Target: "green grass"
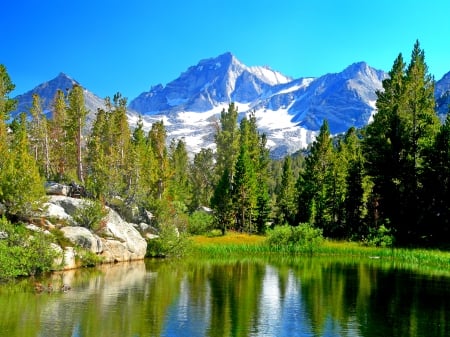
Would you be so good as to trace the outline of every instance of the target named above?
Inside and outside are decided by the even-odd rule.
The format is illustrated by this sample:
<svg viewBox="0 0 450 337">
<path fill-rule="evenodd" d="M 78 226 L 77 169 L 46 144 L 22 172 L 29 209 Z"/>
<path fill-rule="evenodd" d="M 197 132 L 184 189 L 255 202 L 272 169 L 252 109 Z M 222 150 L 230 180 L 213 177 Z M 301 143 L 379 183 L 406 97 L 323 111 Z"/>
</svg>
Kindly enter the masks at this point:
<svg viewBox="0 0 450 337">
<path fill-rule="evenodd" d="M 386 248 L 368 247 L 355 242 L 326 241 L 314 252 L 314 256 L 350 257 L 371 259 L 394 264 L 398 267 L 404 267 L 410 269 L 427 269 L 435 271 L 440 271 L 450 274 L 450 252 L 437 250 L 396 248 Z M 204 236 L 196 236 L 192 237 L 192 248 L 191 255 L 198 257 L 208 257 L 212 258 L 223 257 L 229 257 L 270 256 L 302 255 L 304 252 L 293 247 L 269 246 L 266 242 L 266 237 L 257 235 L 251 235 L 240 233 L 230 232 L 223 236 L 212 237 Z"/>
</svg>

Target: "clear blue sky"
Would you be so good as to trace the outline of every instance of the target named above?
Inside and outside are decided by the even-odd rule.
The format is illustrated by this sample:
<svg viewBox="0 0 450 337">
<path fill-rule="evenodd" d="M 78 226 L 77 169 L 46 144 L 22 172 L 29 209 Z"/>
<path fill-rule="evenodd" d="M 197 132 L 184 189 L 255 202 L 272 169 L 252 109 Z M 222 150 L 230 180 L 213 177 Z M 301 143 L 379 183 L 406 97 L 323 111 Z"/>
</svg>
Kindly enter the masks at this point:
<svg viewBox="0 0 450 337">
<path fill-rule="evenodd" d="M 166 84 L 176 78 L 190 66 L 205 58 L 215 57 L 229 50 L 245 65 L 267 65 L 291 77 L 317 76 L 340 71 L 354 62 L 365 61 L 376 68 L 388 71 L 397 55 L 402 52 L 407 63 L 416 38 L 421 42 L 430 72 L 437 80 L 450 70 L 450 0 L 407 1 L 385 0 L 254 0 L 126 0 L 87 0 L 65 1 L 35 0 L 4 0 L 0 6 L 0 62 L 6 66 L 16 88 L 13 94 L 20 94 L 64 72 L 101 97 L 110 96 L 119 91 L 130 100 L 153 85 Z"/>
</svg>

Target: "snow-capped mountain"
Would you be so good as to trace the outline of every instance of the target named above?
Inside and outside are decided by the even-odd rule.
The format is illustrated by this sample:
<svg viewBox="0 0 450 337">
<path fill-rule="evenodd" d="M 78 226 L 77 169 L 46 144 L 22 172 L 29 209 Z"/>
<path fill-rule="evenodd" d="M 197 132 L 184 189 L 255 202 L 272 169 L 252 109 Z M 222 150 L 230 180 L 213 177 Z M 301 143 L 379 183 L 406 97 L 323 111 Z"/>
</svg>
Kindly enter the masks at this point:
<svg viewBox="0 0 450 337">
<path fill-rule="evenodd" d="M 291 79 L 266 67 L 247 67 L 240 62 L 230 53 L 226 53 L 218 57 L 200 61 L 196 66 L 192 66 L 178 78 L 168 84 L 164 87 L 160 84 L 151 88 L 150 92 L 145 92 L 130 102 L 130 108 L 142 114 L 167 114 L 173 112 L 191 111 L 200 112 L 209 111 L 222 104 L 231 102 L 250 103 L 256 100 L 264 93 L 274 86 L 280 84 L 289 83 Z"/>
<path fill-rule="evenodd" d="M 19 114 L 23 112 L 29 113 L 32 103 L 33 94 L 38 94 L 41 99 L 42 107 L 45 114 L 49 117 L 51 117 L 51 112 L 53 103 L 57 90 L 59 89 L 66 93 L 72 88 L 74 84 L 82 85 L 64 73 L 60 73 L 58 76 L 51 80 L 41 84 L 29 91 L 16 97 L 17 103 L 17 108 L 11 114 L 11 118 L 15 118 Z M 87 118 L 88 122 L 94 119 L 97 108 L 105 108 L 104 104 L 104 100 L 94 94 L 86 89 L 84 89 L 84 98 L 86 107 L 90 112 Z"/>
<path fill-rule="evenodd" d="M 281 157 L 305 147 L 312 142 L 324 119 L 328 120 L 331 132 L 335 134 L 344 132 L 351 126 L 361 127 L 369 123 L 375 111 L 376 91 L 382 89 L 382 80 L 388 76 L 385 72 L 373 68 L 363 62 L 352 64 L 341 72 L 322 76 L 317 78 L 306 78 L 292 79 L 267 67 L 250 67 L 243 64 L 229 52 L 217 57 L 200 61 L 197 65 L 190 67 L 176 79 L 165 86 L 160 84 L 152 87 L 149 92 L 144 92 L 130 102 L 128 114 L 130 126 L 134 128 L 140 115 L 144 122 L 144 127 L 148 130 L 153 122 L 163 120 L 167 130 L 168 140 L 184 138 L 190 152 L 197 152 L 202 148 L 214 148 L 214 134 L 222 110 L 228 108 L 229 103 L 234 102 L 238 108 L 241 118 L 251 111 L 255 112 L 259 129 L 267 135 L 268 143 L 273 157 Z M 61 72 L 55 79 L 44 83 L 24 94 L 17 96 L 18 106 L 12 117 L 23 111 L 28 112 L 31 106 L 33 93 L 38 93 L 43 102 L 43 109 L 49 112 L 57 89 L 68 90 L 77 82 Z M 436 96 L 438 112 L 443 116 L 447 113 L 450 100 L 450 72 L 436 83 Z M 98 108 L 104 108 L 104 100 L 86 89 L 84 90 L 86 107 L 91 111 L 89 119 L 93 119 Z"/>
<path fill-rule="evenodd" d="M 444 77 L 435 83 L 435 88 L 436 109 L 441 119 L 444 120 L 450 108 L 450 72 L 449 72 L 443 76 Z"/>
<path fill-rule="evenodd" d="M 221 110 L 226 108 L 230 102 L 235 102 L 242 115 L 251 111 L 255 111 L 260 131 L 267 134 L 272 155 L 279 156 L 291 153 L 305 146 L 313 140 L 324 119 L 328 120 L 332 133 L 345 132 L 351 126 L 360 127 L 367 124 L 375 110 L 376 90 L 382 89 L 382 81 L 387 75 L 383 72 L 372 68 L 363 62 L 353 64 L 340 73 L 327 75 L 317 78 L 302 78 L 294 80 L 266 67 L 249 67 L 244 65 L 231 54 L 227 53 L 218 57 L 200 61 L 197 65 L 189 68 L 178 78 L 165 86 L 157 85 L 130 102 L 130 108 L 140 114 L 147 123 L 163 119 L 169 133 L 184 138 L 190 148 L 208 147 L 212 142 L 212 134 Z"/>
</svg>

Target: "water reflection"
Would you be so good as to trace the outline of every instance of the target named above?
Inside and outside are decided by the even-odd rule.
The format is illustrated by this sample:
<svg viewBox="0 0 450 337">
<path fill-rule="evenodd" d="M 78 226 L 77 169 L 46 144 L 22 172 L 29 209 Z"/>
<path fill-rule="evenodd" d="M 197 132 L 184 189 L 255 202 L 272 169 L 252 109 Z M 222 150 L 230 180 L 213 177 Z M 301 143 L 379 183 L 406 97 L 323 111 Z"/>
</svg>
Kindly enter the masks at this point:
<svg viewBox="0 0 450 337">
<path fill-rule="evenodd" d="M 35 280 L 29 279 L 0 286 L 0 336 L 205 336 L 418 336 L 450 336 L 450 279 L 445 276 L 435 276 L 401 269 L 381 261 L 295 258 L 281 259 L 253 259 L 218 261 L 168 261 L 154 260 L 89 269 L 84 269 L 55 274 L 48 278 Z M 55 291 L 36 294 L 33 286 L 36 281 L 54 286 Z M 57 290 L 61 284 L 70 284 L 73 289 L 65 293 Z"/>
</svg>

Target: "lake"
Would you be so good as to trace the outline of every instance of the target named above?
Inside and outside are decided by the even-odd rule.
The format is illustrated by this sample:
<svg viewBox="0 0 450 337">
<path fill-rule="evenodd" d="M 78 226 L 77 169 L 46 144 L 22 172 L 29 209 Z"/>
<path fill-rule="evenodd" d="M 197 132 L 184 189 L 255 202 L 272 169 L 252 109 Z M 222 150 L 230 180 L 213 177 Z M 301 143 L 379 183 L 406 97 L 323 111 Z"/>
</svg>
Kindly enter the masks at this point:
<svg viewBox="0 0 450 337">
<path fill-rule="evenodd" d="M 408 269 L 389 261 L 378 259 L 295 258 L 274 257 L 261 259 L 217 260 L 150 260 L 56 273 L 48 277 L 36 279 L 31 278 L 0 285 L 0 336 L 16 337 L 43 336 L 55 337 L 114 336 L 294 336 L 450 336 L 450 278 L 447 271 L 435 272 Z M 42 292 L 35 291 L 35 282 L 41 283 L 44 288 Z M 72 288 L 65 292 L 59 290 L 64 283 Z M 47 290 L 49 283 L 53 289 Z"/>
</svg>

